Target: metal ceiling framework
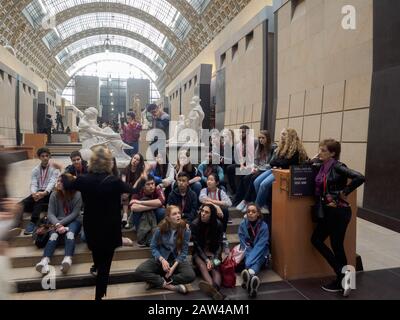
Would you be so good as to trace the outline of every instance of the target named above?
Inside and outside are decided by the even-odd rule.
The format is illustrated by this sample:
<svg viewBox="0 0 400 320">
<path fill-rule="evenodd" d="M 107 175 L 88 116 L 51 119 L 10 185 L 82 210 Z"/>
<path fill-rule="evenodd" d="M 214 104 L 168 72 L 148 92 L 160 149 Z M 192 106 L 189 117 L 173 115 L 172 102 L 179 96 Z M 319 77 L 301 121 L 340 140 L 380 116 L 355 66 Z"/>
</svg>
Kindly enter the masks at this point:
<svg viewBox="0 0 400 320">
<path fill-rule="evenodd" d="M 43 29 L 41 25 L 33 25 L 21 12 L 30 4 L 39 0 L 1 0 L 0 5 L 0 44 L 9 44 L 15 49 L 17 58 L 30 67 L 49 83 L 49 91 L 62 91 L 69 80 L 69 76 L 66 72 L 66 66 L 76 60 L 94 53 L 104 51 L 104 46 L 98 45 L 87 47 L 68 57 L 60 64 L 55 56 L 75 43 L 96 36 L 122 36 L 141 43 L 154 52 L 165 64 L 164 70 L 154 61 L 133 47 L 129 48 L 117 45 L 112 46 L 112 51 L 131 54 L 146 64 L 158 74 L 156 85 L 161 92 L 251 0 L 101 0 L 94 2 L 94 0 L 40 0 L 44 4 L 58 5 L 59 12 L 54 11 L 49 13 L 55 15 L 57 27 L 74 18 L 85 15 L 107 13 L 118 15 L 123 15 L 139 20 L 155 29 L 167 39 L 161 44 L 138 31 L 112 25 L 105 24 L 75 32 L 61 39 L 50 48 L 41 40 L 52 31 Z M 162 4 L 169 9 L 157 14 L 153 6 Z M 175 20 L 160 20 L 161 14 L 173 16 Z M 74 5 L 69 7 L 64 2 Z M 172 45 L 164 46 L 169 41 Z M 171 51 L 174 46 L 176 50 Z"/>
</svg>

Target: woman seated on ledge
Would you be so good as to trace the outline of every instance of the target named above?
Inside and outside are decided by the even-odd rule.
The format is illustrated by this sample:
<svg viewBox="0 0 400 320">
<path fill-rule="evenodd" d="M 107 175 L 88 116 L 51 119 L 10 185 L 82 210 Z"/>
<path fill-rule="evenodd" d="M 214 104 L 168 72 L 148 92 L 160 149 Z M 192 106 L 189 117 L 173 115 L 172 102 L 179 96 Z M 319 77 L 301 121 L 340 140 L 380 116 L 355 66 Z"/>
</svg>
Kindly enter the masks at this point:
<svg viewBox="0 0 400 320">
<path fill-rule="evenodd" d="M 281 133 L 280 141 L 276 150 L 270 162 L 270 166 L 271 168 L 275 167 L 285 169 L 289 169 L 289 166 L 301 164 L 307 160 L 307 154 L 295 130 L 293 129 L 284 129 Z M 254 186 L 256 190 L 257 196 L 255 202 L 260 208 L 266 207 L 271 212 L 272 192 L 272 185 L 275 179 L 271 169 L 266 171 L 256 178 L 254 182 Z"/>
<path fill-rule="evenodd" d="M 343 278 L 349 275 L 349 270 L 344 270 L 347 265 L 347 260 L 344 245 L 344 241 L 347 227 L 351 219 L 352 211 L 347 199 L 348 195 L 365 182 L 365 177 L 360 173 L 350 169 L 344 164 L 339 161 L 341 150 L 341 144 L 333 139 L 328 139 L 321 142 L 318 157 L 312 161 L 318 162 L 322 162 L 319 172 L 315 179 L 316 185 L 315 193 L 317 198 L 317 207 L 321 207 L 323 214 L 319 219 L 311 240 L 313 244 L 316 248 L 327 261 L 337 275 L 336 279 L 332 282 L 322 286 L 322 289 L 329 292 L 343 292 L 343 296 L 348 296 L 352 290 L 346 278 L 342 285 Z M 332 250 L 324 243 L 329 236 Z M 352 181 L 348 184 L 349 179 Z"/>
<path fill-rule="evenodd" d="M 166 210 L 166 217 L 159 225 L 154 234 L 151 243 L 152 258 L 143 263 L 136 269 L 136 273 L 139 279 L 148 283 L 150 288 L 162 288 L 184 294 L 188 293 L 185 285 L 194 281 L 196 276 L 192 267 L 187 260 L 191 233 L 185 222 L 181 217 L 181 212 L 179 208 L 175 206 L 169 206 Z"/>
<path fill-rule="evenodd" d="M 259 207 L 253 203 L 250 203 L 247 208 L 247 212 L 246 216 L 242 221 L 239 227 L 240 250 L 245 250 L 244 257 L 244 263 L 245 269 L 241 272 L 242 282 L 242 288 L 248 291 L 249 297 L 256 297 L 258 288 L 260 284 L 260 280 L 257 275 L 262 268 L 266 265 L 269 254 L 269 232 L 267 224 L 263 220 L 261 211 Z"/>
<path fill-rule="evenodd" d="M 70 174 L 63 174 L 58 179 L 56 187 L 56 192 L 53 192 L 50 197 L 47 217 L 49 221 L 56 228 L 52 231 L 50 231 L 50 237 L 44 250 L 43 258 L 36 266 L 36 270 L 43 274 L 47 274 L 50 272 L 49 263 L 56 249 L 58 243 L 61 237 L 65 237 L 65 256 L 61 264 L 61 271 L 66 275 L 72 264 L 72 258 L 74 254 L 75 246 L 75 237 L 79 232 L 81 227 L 80 216 L 82 205 L 82 198 L 80 192 L 67 188 L 75 178 Z"/>
</svg>

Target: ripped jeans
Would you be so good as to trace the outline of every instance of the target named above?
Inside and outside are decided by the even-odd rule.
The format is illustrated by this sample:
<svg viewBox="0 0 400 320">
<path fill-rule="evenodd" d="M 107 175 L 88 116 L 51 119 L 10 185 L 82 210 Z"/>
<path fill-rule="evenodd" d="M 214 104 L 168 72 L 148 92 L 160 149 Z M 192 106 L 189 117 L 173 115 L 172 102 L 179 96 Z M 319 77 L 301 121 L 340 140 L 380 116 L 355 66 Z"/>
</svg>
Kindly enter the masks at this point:
<svg viewBox="0 0 400 320">
<path fill-rule="evenodd" d="M 62 237 L 65 237 L 65 256 L 73 256 L 75 249 L 75 238 L 79 232 L 81 227 L 81 221 L 76 220 L 65 226 L 69 228 L 69 229 L 65 234 L 61 235 L 55 231 L 51 231 L 49 240 L 46 245 L 44 252 L 43 257 L 51 258 L 55 251 L 58 243 Z"/>
</svg>

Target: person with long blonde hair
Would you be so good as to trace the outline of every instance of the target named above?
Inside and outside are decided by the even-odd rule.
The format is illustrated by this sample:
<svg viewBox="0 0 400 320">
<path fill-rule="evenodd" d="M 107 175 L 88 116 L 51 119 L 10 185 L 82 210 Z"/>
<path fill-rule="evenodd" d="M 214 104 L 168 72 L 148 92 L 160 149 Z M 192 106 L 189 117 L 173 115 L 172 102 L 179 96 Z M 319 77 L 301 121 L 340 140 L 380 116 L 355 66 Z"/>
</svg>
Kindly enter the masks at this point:
<svg viewBox="0 0 400 320">
<path fill-rule="evenodd" d="M 152 258 L 141 264 L 136 270 L 136 274 L 140 280 L 147 282 L 150 288 L 160 288 L 185 294 L 187 293 L 187 289 L 185 285 L 193 282 L 196 276 L 191 265 L 187 260 L 191 233 L 186 223 L 182 218 L 181 210 L 176 206 L 169 206 L 166 210 L 166 215 L 165 219 L 161 221 L 153 235 L 151 243 Z"/>
<path fill-rule="evenodd" d="M 289 169 L 290 166 L 303 163 L 308 159 L 307 154 L 295 129 L 282 129 L 280 140 L 277 148 L 274 153 L 270 162 L 270 167 L 273 168 Z M 272 197 L 271 198 L 272 190 L 272 185 L 275 180 L 272 170 L 267 170 L 254 181 L 254 185 L 257 195 L 255 203 L 260 207 L 265 208 L 271 211 Z"/>
</svg>

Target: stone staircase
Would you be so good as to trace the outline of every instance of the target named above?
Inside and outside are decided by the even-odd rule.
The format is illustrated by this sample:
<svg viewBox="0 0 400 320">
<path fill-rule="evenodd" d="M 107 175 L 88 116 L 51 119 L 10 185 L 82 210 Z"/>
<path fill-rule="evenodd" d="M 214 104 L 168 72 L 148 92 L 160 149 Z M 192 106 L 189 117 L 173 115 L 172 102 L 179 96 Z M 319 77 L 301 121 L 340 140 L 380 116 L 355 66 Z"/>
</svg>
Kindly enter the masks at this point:
<svg viewBox="0 0 400 320">
<path fill-rule="evenodd" d="M 35 265 L 40 261 L 44 249 L 38 249 L 33 243 L 32 237 L 21 234 L 11 241 L 9 253 L 12 267 L 11 274 L 12 281 L 15 285 L 16 292 L 11 298 L 16 299 L 93 299 L 94 293 L 95 278 L 89 272 L 92 262 L 91 254 L 86 245 L 78 238 L 72 267 L 67 275 L 63 275 L 60 270 L 60 264 L 64 256 L 64 246 L 58 247 L 50 263 L 55 269 L 55 284 L 56 290 L 42 290 L 42 275 L 35 270 Z M 140 263 L 151 257 L 150 249 L 138 247 L 135 241 L 136 235 L 134 231 L 123 230 L 123 236 L 128 237 L 134 241 L 134 246 L 118 248 L 115 253 L 111 269 L 108 296 L 115 299 L 139 296 L 150 296 L 154 294 L 160 294 L 159 290 L 146 291 L 144 283 L 136 281 L 134 271 Z M 228 224 L 227 237 L 231 247 L 239 243 L 237 231 L 244 214 L 234 209 L 230 209 L 232 224 Z M 29 215 L 25 214 L 20 228 L 25 227 L 29 221 Z M 198 279 L 189 286 L 189 290 L 198 290 L 197 282 L 202 279 Z M 190 248 L 190 254 L 193 248 L 191 243 Z M 164 295 L 166 291 L 161 291 Z M 236 283 L 240 284 L 240 280 Z"/>
<path fill-rule="evenodd" d="M 46 145 L 49 149 L 53 156 L 68 156 L 74 151 L 78 151 L 82 148 L 82 144 L 78 143 L 49 143 Z"/>
</svg>

